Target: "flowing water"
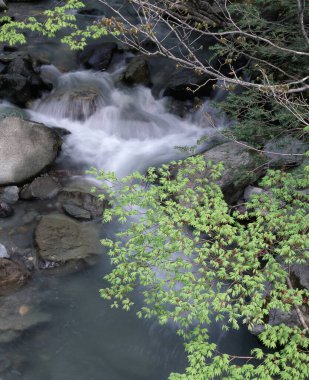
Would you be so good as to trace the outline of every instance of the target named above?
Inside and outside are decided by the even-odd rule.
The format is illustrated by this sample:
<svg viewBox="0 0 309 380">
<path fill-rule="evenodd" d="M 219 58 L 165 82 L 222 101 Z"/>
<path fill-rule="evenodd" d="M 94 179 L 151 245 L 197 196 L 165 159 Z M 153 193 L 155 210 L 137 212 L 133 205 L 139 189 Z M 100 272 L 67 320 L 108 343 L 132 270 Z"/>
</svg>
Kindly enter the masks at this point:
<svg viewBox="0 0 309 380">
<path fill-rule="evenodd" d="M 198 112 L 185 120 L 167 111 L 167 99 L 155 100 L 150 89 L 143 87 L 137 87 L 132 89 L 115 87 L 114 82 L 120 70 L 115 70 L 114 74 L 82 71 L 63 75 L 58 78 L 56 90 L 50 95 L 36 104 L 31 114 L 34 120 L 42 122 L 47 125 L 65 128 L 72 133 L 65 140 L 63 157 L 84 168 L 93 166 L 114 171 L 120 176 L 128 174 L 133 170 L 144 170 L 151 165 L 155 165 L 175 159 L 183 157 L 183 153 L 176 150 L 174 146 L 190 146 L 195 144 L 198 139 L 205 135 L 213 138 L 218 131 L 208 124 Z M 218 129 L 224 127 L 224 119 L 218 119 Z M 208 110 L 207 103 L 203 108 L 204 113 Z"/>
<path fill-rule="evenodd" d="M 34 297 L 39 293 L 45 298 L 40 305 L 41 310 L 51 315 L 51 321 L 47 324 L 27 332 L 19 339 L 1 349 L 2 353 L 8 350 L 26 359 L 25 367 L 12 370 L 9 379 L 42 380 L 165 380 L 170 372 L 184 370 L 186 362 L 181 340 L 176 334 L 175 325 L 159 326 L 154 320 L 146 321 L 137 319 L 134 311 L 128 312 L 111 309 L 107 303 L 99 298 L 98 290 L 104 286 L 103 275 L 111 269 L 108 260 L 103 254 L 96 264 L 79 273 L 57 277 L 37 275 L 31 284 L 35 288 Z M 155 100 L 149 89 L 142 87 L 128 89 L 114 84 L 122 66 L 116 67 L 112 73 L 96 73 L 88 71 L 61 74 L 54 68 L 50 66 L 45 68 L 55 83 L 55 90 L 36 103 L 29 112 L 32 118 L 49 126 L 64 128 L 70 132 L 64 139 L 63 151 L 58 161 L 60 167 L 77 169 L 81 172 L 92 166 L 115 171 L 120 177 L 134 170 L 144 170 L 149 166 L 180 158 L 185 155 L 174 147 L 194 145 L 198 139 L 205 135 L 209 135 L 208 145 L 218 134 L 203 116 L 203 112 L 212 112 L 210 107 L 206 102 L 203 109 L 184 119 L 168 112 L 169 103 L 167 99 Z M 245 330 L 232 334 L 222 334 L 215 324 L 211 329 L 211 336 L 225 351 L 240 354 L 246 354 L 255 341 Z M 110 225 L 103 228 L 103 235 L 112 236 L 118 226 Z M 214 115 L 218 129 L 226 127 L 225 119 Z M 137 304 L 143 302 L 138 295 L 134 295 Z"/>
</svg>

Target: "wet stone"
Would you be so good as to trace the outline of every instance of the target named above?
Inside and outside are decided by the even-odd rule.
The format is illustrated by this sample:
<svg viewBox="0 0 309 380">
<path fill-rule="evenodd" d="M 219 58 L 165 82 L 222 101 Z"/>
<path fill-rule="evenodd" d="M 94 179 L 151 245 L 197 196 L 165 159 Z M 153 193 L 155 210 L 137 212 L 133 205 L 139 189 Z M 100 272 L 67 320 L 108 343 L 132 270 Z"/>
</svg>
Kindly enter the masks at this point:
<svg viewBox="0 0 309 380">
<path fill-rule="evenodd" d="M 43 216 L 38 225 L 35 232 L 35 239 L 38 249 L 38 259 L 44 262 L 49 261 L 62 264 L 72 260 L 82 260 L 99 253 L 100 251 L 97 234 L 98 232 L 95 226 L 78 222 L 62 214 L 48 214 L 50 215 Z"/>
<path fill-rule="evenodd" d="M 4 218 L 12 216 L 14 214 L 14 210 L 13 209 L 9 204 L 2 202 L 0 202 L 0 218 Z"/>
<path fill-rule="evenodd" d="M 66 204 L 62 205 L 62 207 L 65 212 L 65 213 L 74 218 L 82 220 L 91 220 L 92 218 L 92 216 L 90 212 L 80 207 L 76 206 L 72 204 Z"/>
<path fill-rule="evenodd" d="M 8 186 L 1 189 L 0 190 L 0 202 L 3 202 L 9 204 L 13 204 L 17 202 L 19 198 L 19 188 L 16 186 Z"/>
<path fill-rule="evenodd" d="M 266 191 L 258 187 L 255 187 L 250 185 L 246 187 L 244 191 L 244 196 L 243 196 L 245 201 L 249 201 L 254 195 L 258 195 Z"/>
<path fill-rule="evenodd" d="M 34 181 L 29 184 L 25 185 L 22 189 L 20 193 L 20 198 L 25 200 L 32 199 L 39 199 L 43 200 L 46 199 L 50 199 L 54 197 L 58 194 L 61 189 L 60 184 L 54 179 L 47 175 L 43 176 L 34 179 Z"/>
<path fill-rule="evenodd" d="M 29 277 L 29 273 L 24 267 L 24 266 L 17 262 L 10 260 L 6 258 L 0 258 L 0 295 L 6 294 L 24 285 Z"/>
</svg>

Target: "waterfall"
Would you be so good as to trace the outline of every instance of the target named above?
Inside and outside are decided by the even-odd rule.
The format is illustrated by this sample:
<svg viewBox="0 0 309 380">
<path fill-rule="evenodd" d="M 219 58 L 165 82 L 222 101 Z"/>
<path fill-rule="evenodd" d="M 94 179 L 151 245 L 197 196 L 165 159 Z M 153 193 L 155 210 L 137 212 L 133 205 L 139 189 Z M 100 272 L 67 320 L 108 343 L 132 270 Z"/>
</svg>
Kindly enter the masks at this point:
<svg viewBox="0 0 309 380">
<path fill-rule="evenodd" d="M 79 71 L 60 75 L 57 79 L 54 90 L 44 98 L 35 103 L 31 111 L 31 118 L 50 126 L 65 128 L 72 133 L 65 138 L 64 152 L 70 159 L 83 168 L 94 166 L 114 171 L 121 176 L 125 175 L 134 170 L 144 170 L 149 166 L 184 157 L 184 153 L 176 150 L 174 146 L 190 146 L 195 144 L 202 136 L 207 135 L 210 139 L 216 135 L 217 131 L 206 118 L 201 117 L 201 110 L 183 119 L 168 111 L 168 99 L 154 99 L 150 89 L 141 86 L 130 88 L 115 85 L 117 74 L 104 72 Z M 218 129 L 224 128 L 225 120 L 216 117 Z M 206 102 L 204 106 L 210 110 Z"/>
</svg>

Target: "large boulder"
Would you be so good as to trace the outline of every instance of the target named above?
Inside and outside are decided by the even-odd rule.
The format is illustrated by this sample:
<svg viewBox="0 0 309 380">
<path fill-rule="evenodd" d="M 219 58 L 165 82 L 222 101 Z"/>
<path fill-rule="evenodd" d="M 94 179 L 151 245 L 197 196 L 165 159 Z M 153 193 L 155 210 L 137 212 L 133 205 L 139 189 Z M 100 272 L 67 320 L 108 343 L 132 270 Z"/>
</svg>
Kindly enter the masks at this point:
<svg viewBox="0 0 309 380">
<path fill-rule="evenodd" d="M 83 260 L 100 252 L 96 227 L 92 225 L 89 225 L 77 222 L 70 218 L 61 214 L 51 214 L 42 217 L 35 231 L 35 239 L 38 249 L 38 256 L 39 260 L 63 264 L 73 260 Z"/>
<path fill-rule="evenodd" d="M 227 203 L 232 204 L 238 201 L 243 192 L 246 187 L 261 177 L 265 173 L 264 164 L 267 162 L 265 158 L 252 149 L 248 148 L 240 143 L 230 141 L 216 146 L 202 153 L 203 156 L 206 162 L 211 162 L 214 164 L 223 163 L 223 170 L 220 177 L 216 182 L 220 187 Z M 175 164 L 170 167 L 171 178 L 175 178 L 180 164 Z M 201 177 L 208 175 L 204 172 L 200 172 L 192 177 L 192 183 L 189 176 L 189 181 L 188 186 L 192 188 L 197 175 Z"/>
<path fill-rule="evenodd" d="M 17 184 L 25 182 L 38 174 L 53 163 L 60 149 L 62 141 L 58 134 L 49 128 L 42 124 L 27 121 L 17 118 L 6 118 L 0 121 L 0 160 L 1 164 L 0 173 L 0 185 L 13 184 Z"/>
<path fill-rule="evenodd" d="M 170 78 L 165 88 L 163 95 L 166 96 L 170 96 L 178 100 L 190 100 L 196 97 L 202 97 L 207 96 L 207 97 L 212 95 L 214 86 L 217 81 L 206 75 L 198 75 L 195 71 L 190 69 L 183 68 L 175 71 L 175 72 Z"/>
<path fill-rule="evenodd" d="M 125 83 L 129 85 L 141 85 L 148 86 L 151 84 L 149 67 L 146 59 L 142 56 L 138 56 L 138 57 L 133 58 L 129 63 L 124 73 L 122 78 Z"/>
<path fill-rule="evenodd" d="M 7 10 L 8 8 L 4 0 L 0 0 L 0 12 Z"/>
<path fill-rule="evenodd" d="M 92 44 L 87 46 L 78 56 L 79 60 L 85 68 L 90 69 L 98 70 L 102 71 L 108 69 L 114 54 L 117 50 L 117 44 L 114 42 L 100 42 L 102 43 Z"/>
<path fill-rule="evenodd" d="M 6 99 L 15 104 L 22 107 L 26 106 L 28 102 L 41 96 L 43 90 L 50 90 L 50 86 L 47 86 L 41 79 L 39 73 L 39 69 L 36 62 L 27 54 L 18 52 L 14 52 L 7 55 L 0 56 L 0 62 L 6 65 L 0 75 L 0 97 Z"/>
<path fill-rule="evenodd" d="M 264 170 L 262 169 L 263 165 L 267 160 L 256 152 L 236 142 L 226 142 L 226 143 L 216 146 L 209 150 L 203 153 L 205 161 L 211 161 L 214 163 L 223 162 L 224 166 L 224 169 L 218 183 L 221 188 L 225 198 L 228 203 L 233 203 L 237 201 L 241 195 L 245 187 L 254 182 L 263 174 Z"/>
</svg>

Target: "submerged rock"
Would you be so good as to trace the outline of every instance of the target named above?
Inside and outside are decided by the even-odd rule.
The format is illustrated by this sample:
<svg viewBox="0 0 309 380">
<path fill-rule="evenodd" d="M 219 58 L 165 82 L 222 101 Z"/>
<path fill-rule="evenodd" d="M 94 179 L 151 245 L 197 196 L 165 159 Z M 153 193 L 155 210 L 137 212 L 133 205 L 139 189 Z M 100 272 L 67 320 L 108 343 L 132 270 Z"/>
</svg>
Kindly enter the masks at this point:
<svg viewBox="0 0 309 380">
<path fill-rule="evenodd" d="M 46 199 L 50 199 L 54 197 L 58 194 L 61 189 L 60 184 L 54 179 L 48 175 L 42 176 L 34 179 L 30 184 L 25 185 L 22 189 L 20 193 L 20 198 L 25 200 L 32 199 L 39 199 L 43 200 Z"/>
<path fill-rule="evenodd" d="M 41 260 L 63 264 L 71 260 L 78 260 L 85 259 L 100 252 L 96 227 L 92 225 L 83 224 L 73 220 L 66 216 L 59 214 L 51 214 L 42 217 L 35 231 L 35 240 L 38 247 L 38 255 L 40 260 Z"/>
<path fill-rule="evenodd" d="M 16 289 L 24 285 L 29 277 L 29 272 L 20 264 L 7 258 L 0 258 L 0 295 L 7 294 L 7 293 Z"/>
<path fill-rule="evenodd" d="M 30 285 L 30 286 L 25 287 L 14 293 L 6 296 L 0 297 L 0 343 L 8 343 L 20 337 L 24 332 L 41 324 L 50 321 L 50 315 L 47 314 L 40 311 L 38 305 L 46 295 Z"/>
<path fill-rule="evenodd" d="M 26 181 L 37 175 L 53 163 L 60 149 L 62 143 L 61 139 L 54 131 L 42 124 L 27 121 L 17 118 L 6 118 L 0 121 L 0 160 L 1 164 L 0 179 L 0 185 L 13 184 L 18 184 Z"/>
<path fill-rule="evenodd" d="M 66 214 L 76 219 L 85 220 L 91 220 L 92 218 L 92 216 L 90 212 L 80 207 L 76 206 L 72 204 L 63 204 L 62 207 Z"/>
</svg>

